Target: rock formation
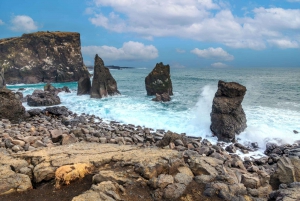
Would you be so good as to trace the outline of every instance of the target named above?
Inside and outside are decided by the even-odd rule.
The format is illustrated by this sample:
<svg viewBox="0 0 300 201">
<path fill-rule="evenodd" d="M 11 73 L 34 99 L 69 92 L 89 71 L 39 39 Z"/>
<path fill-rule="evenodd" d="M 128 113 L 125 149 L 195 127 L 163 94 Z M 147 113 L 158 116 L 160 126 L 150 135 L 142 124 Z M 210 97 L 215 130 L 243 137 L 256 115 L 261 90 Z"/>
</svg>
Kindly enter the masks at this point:
<svg viewBox="0 0 300 201">
<path fill-rule="evenodd" d="M 19 37 L 4 39 L 0 39 L 0 68 L 5 68 L 5 73 L 6 83 L 10 84 L 23 83 L 55 82 L 65 82 L 78 81 L 81 76 L 85 75 L 89 75 L 88 69 L 84 66 L 81 52 L 80 35 L 79 33 L 69 32 L 35 32 L 37 33 L 25 34 Z"/>
<path fill-rule="evenodd" d="M 152 101 L 163 102 L 167 102 L 171 100 L 171 98 L 169 94 L 168 93 L 164 93 L 162 94 L 156 94 L 156 97 L 152 99 Z"/>
<path fill-rule="evenodd" d="M 0 89 L 5 87 L 6 85 L 4 77 L 4 68 L 3 68 L 1 69 L 0 70 Z"/>
<path fill-rule="evenodd" d="M 153 95 L 166 93 L 170 95 L 173 95 L 172 88 L 172 84 L 170 76 L 170 66 L 168 65 L 163 65 L 162 61 L 161 63 L 157 63 L 155 67 L 152 71 L 145 79 L 145 83 L 146 87 L 147 95 Z"/>
<path fill-rule="evenodd" d="M 235 134 L 238 134 L 245 130 L 246 126 L 246 116 L 244 112 L 241 104 L 243 100 L 244 96 L 246 92 L 246 87 L 234 82 L 229 82 L 219 81 L 218 85 L 218 89 L 213 100 L 212 110 L 211 115 L 211 125 L 210 127 L 213 134 L 217 136 L 220 141 L 230 142 L 235 140 Z"/>
<path fill-rule="evenodd" d="M 8 119 L 13 122 L 16 123 L 18 123 L 26 118 L 26 112 L 24 107 L 23 107 L 21 102 L 16 96 L 13 92 L 5 88 L 0 89 L 0 120 L 3 119 Z"/>
<path fill-rule="evenodd" d="M 105 97 L 109 95 L 115 95 L 120 94 L 120 93 L 117 88 L 117 84 L 115 80 L 112 76 L 108 68 L 105 67 L 104 64 L 103 60 L 96 53 L 95 59 L 94 70 L 94 74 L 92 82 L 91 93 L 90 92 L 91 98 L 101 98 Z"/>
<path fill-rule="evenodd" d="M 90 94 L 91 88 L 91 84 L 90 77 L 88 76 L 84 76 L 86 77 L 81 77 L 78 82 L 77 96 L 78 95 Z"/>
<path fill-rule="evenodd" d="M 47 91 L 39 90 L 35 90 L 31 96 L 30 94 L 27 98 L 27 104 L 30 106 L 48 106 L 57 105 L 61 103 L 60 100 L 59 96 L 58 96 L 54 93 Z"/>
</svg>

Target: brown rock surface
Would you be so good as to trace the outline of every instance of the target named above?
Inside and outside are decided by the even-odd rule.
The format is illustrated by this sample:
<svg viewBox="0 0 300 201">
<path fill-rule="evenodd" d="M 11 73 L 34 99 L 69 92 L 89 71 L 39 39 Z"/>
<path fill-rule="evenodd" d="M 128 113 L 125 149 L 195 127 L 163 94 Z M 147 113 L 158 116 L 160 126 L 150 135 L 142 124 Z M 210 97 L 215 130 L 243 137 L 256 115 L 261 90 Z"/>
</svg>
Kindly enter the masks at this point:
<svg viewBox="0 0 300 201">
<path fill-rule="evenodd" d="M 218 84 L 218 89 L 213 100 L 212 110 L 211 115 L 211 125 L 210 127 L 213 134 L 217 136 L 220 141 L 230 142 L 235 140 L 235 134 L 238 134 L 245 130 L 246 126 L 246 116 L 244 112 L 241 104 L 243 100 L 244 96 L 246 92 L 246 87 L 234 82 L 225 82 L 220 80 Z"/>
<path fill-rule="evenodd" d="M 5 87 L 6 85 L 6 83 L 4 77 L 4 68 L 1 69 L 0 67 L 0 89 Z"/>
<path fill-rule="evenodd" d="M 104 64 L 103 60 L 96 54 L 95 59 L 94 70 L 94 74 L 92 82 L 91 93 L 91 98 L 102 98 L 108 96 L 120 94 L 120 93 L 117 88 L 117 84 L 115 80 L 112 76 L 108 68 L 105 67 Z"/>
<path fill-rule="evenodd" d="M 15 94 L 11 91 L 5 88 L 0 89 L 0 121 L 3 117 L 3 119 L 8 119 L 14 123 L 19 122 L 25 119 L 26 117 L 26 113 L 25 109 L 22 104 L 20 100 L 16 98 Z"/>
<path fill-rule="evenodd" d="M 81 53 L 80 38 L 80 34 L 73 32 L 35 32 L 37 33 L 24 34 L 20 37 L 4 39 L 0 39 L 0 64 L 5 70 L 5 79 L 8 84 L 25 83 L 54 82 L 65 82 L 78 81 L 81 76 L 85 75 L 89 75 L 87 68 L 84 66 Z"/>
</svg>

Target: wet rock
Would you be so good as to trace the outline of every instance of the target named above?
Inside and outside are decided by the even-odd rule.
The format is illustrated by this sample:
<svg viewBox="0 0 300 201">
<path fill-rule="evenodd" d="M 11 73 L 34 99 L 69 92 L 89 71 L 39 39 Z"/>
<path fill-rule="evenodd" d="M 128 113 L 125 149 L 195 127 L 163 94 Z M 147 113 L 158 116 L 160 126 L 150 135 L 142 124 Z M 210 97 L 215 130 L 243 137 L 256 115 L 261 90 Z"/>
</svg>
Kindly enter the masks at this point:
<svg viewBox="0 0 300 201">
<path fill-rule="evenodd" d="M 20 37 L 0 40 L 0 50 L 1 48 L 0 61 L 1 64 L 5 63 L 5 78 L 7 83 L 12 84 L 23 83 L 27 84 L 29 83 L 52 82 L 65 82 L 78 81 L 81 76 L 89 74 L 87 69 L 83 63 L 83 59 L 81 54 L 80 37 L 80 33 L 70 32 L 35 32 L 37 33 L 24 34 Z"/>
<path fill-rule="evenodd" d="M 235 135 L 241 133 L 247 127 L 246 122 L 246 116 L 244 112 L 241 104 L 243 100 L 244 96 L 246 92 L 246 87 L 234 82 L 229 82 L 219 81 L 218 85 L 218 89 L 213 100 L 212 110 L 211 115 L 211 125 L 210 127 L 213 133 L 217 136 L 220 141 L 230 142 L 235 140 Z"/>
<path fill-rule="evenodd" d="M 8 119 L 13 123 L 18 123 L 26 119 L 27 118 L 27 114 L 20 100 L 18 100 L 13 92 L 5 88 L 0 89 L 0 120 L 3 119 Z"/>
<path fill-rule="evenodd" d="M 151 100 L 153 101 L 162 102 L 166 102 L 171 101 L 171 98 L 169 94 L 168 93 L 158 94 L 156 92 L 156 97 Z"/>
<path fill-rule="evenodd" d="M 78 82 L 77 95 L 79 95 L 90 94 L 91 88 L 91 81 L 89 76 L 84 76 L 86 77 L 81 77 Z"/>
<path fill-rule="evenodd" d="M 60 100 L 60 98 L 56 95 L 50 92 L 46 91 L 39 90 L 35 90 L 31 96 L 30 94 L 27 98 L 27 104 L 30 106 L 48 106 L 57 105 L 61 103 Z"/>
<path fill-rule="evenodd" d="M 117 88 L 117 84 L 115 80 L 112 76 L 108 68 L 105 67 L 104 64 L 103 60 L 96 54 L 95 59 L 94 70 L 94 74 L 92 82 L 91 93 L 91 98 L 101 98 L 111 95 L 109 96 L 121 94 L 120 93 Z"/>
<path fill-rule="evenodd" d="M 165 93 L 169 95 L 173 95 L 172 82 L 171 83 L 170 72 L 170 66 L 168 65 L 163 65 L 162 61 L 161 63 L 157 63 L 155 67 L 152 71 L 145 79 L 145 83 L 146 87 L 147 95 L 154 95 L 158 94 L 160 95 Z"/>
<path fill-rule="evenodd" d="M 236 149 L 234 145 L 232 144 L 228 146 L 224 149 L 228 152 L 231 153 L 235 153 L 236 151 Z"/>
<path fill-rule="evenodd" d="M 44 110 L 44 111 L 54 115 L 61 116 L 59 115 L 68 116 L 69 114 L 69 113 L 68 109 L 64 106 L 55 106 L 53 107 L 48 107 L 45 109 Z"/>
</svg>

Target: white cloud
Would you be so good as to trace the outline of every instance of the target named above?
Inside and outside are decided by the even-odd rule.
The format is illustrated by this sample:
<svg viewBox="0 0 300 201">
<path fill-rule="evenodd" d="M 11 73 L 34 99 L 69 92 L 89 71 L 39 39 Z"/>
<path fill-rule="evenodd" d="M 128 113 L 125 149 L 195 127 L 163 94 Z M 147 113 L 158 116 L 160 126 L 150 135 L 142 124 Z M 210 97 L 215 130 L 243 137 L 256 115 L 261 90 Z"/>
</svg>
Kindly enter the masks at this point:
<svg viewBox="0 0 300 201">
<path fill-rule="evenodd" d="M 83 54 L 85 54 L 93 58 L 97 53 L 102 59 L 106 60 L 114 61 L 117 60 L 125 60 L 129 61 L 138 60 L 147 60 L 154 59 L 158 57 L 158 50 L 152 45 L 143 45 L 145 44 L 139 42 L 129 41 L 130 42 L 125 42 L 121 48 L 118 48 L 110 46 L 83 46 L 82 49 Z"/>
<path fill-rule="evenodd" d="M 176 52 L 179 53 L 185 53 L 186 51 L 182 49 L 178 48 L 176 48 Z"/>
<path fill-rule="evenodd" d="M 220 62 L 218 62 L 211 64 L 211 67 L 216 68 L 225 68 L 230 67 L 228 65 Z"/>
<path fill-rule="evenodd" d="M 30 17 L 25 15 L 16 15 L 18 16 L 14 16 L 11 21 L 12 25 L 10 28 L 11 30 L 19 32 L 29 32 L 34 31 L 38 29 L 37 23 Z"/>
<path fill-rule="evenodd" d="M 290 48 L 299 48 L 299 43 L 296 41 L 292 41 L 285 39 L 279 39 L 277 40 L 268 40 L 268 42 L 272 45 L 283 49 Z"/>
<path fill-rule="evenodd" d="M 220 47 L 216 48 L 212 48 L 212 47 L 210 48 L 201 50 L 197 48 L 196 48 L 191 51 L 191 53 L 195 54 L 199 57 L 211 59 L 222 60 L 229 61 L 234 60 L 234 56 L 228 53 L 221 48 Z"/>
<path fill-rule="evenodd" d="M 5 24 L 0 18 L 0 25 L 4 25 Z"/>
<path fill-rule="evenodd" d="M 237 48 L 265 49 L 269 43 L 268 40 L 277 40 L 282 38 L 286 38 L 292 41 L 296 40 L 300 43 L 299 39 L 295 39 L 300 31 L 300 9 L 266 8 L 261 7 L 253 9 L 248 16 L 239 17 L 232 14 L 231 8 L 222 1 L 204 0 L 184 0 L 153 1 L 145 0 L 94 0 L 95 6 L 99 9 L 108 7 L 113 10 L 108 15 L 100 12 L 92 14 L 89 19 L 92 24 L 102 27 L 112 31 L 121 33 L 126 32 L 137 34 L 143 38 L 148 38 L 170 36 L 193 39 L 193 40 L 209 42 L 218 42 L 230 47 Z"/>
</svg>

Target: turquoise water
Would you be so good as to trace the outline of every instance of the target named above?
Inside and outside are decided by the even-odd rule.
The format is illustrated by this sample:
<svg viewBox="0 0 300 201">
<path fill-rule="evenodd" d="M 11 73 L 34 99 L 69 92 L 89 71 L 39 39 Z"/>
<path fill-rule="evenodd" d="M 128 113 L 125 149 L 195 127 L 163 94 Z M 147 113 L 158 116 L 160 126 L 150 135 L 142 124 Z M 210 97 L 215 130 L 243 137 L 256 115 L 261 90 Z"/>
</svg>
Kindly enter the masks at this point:
<svg viewBox="0 0 300 201">
<path fill-rule="evenodd" d="M 146 95 L 144 79 L 152 69 L 140 69 L 110 70 L 118 84 L 118 88 L 122 95 L 100 99 L 90 99 L 88 95 L 76 96 L 77 83 L 60 83 L 52 84 L 56 87 L 68 86 L 73 93 L 59 93 L 63 105 L 64 105 L 74 112 L 92 114 L 99 116 L 104 119 L 117 121 L 159 129 L 164 129 L 195 136 L 209 137 L 213 142 L 215 139 L 211 138 L 210 125 L 210 116 L 212 100 L 217 89 L 218 80 L 231 81 L 237 82 L 246 86 L 247 92 L 242 104 L 246 114 L 248 127 L 239 137 L 241 142 L 245 143 L 249 141 L 254 142 L 258 142 L 262 150 L 265 146 L 265 142 L 274 141 L 281 143 L 292 143 L 296 140 L 300 140 L 300 135 L 294 135 L 293 130 L 300 130 L 300 68 L 275 68 L 271 69 L 171 69 L 171 76 L 174 95 L 171 102 L 165 103 L 154 102 L 150 100 L 153 98 Z M 9 88 L 17 90 L 22 87 L 26 88 L 24 95 L 31 94 L 34 89 L 42 89 L 45 84 L 37 84 L 33 85 L 21 85 L 9 86 Z M 25 102 L 24 106 L 29 109 L 30 108 Z"/>
</svg>

